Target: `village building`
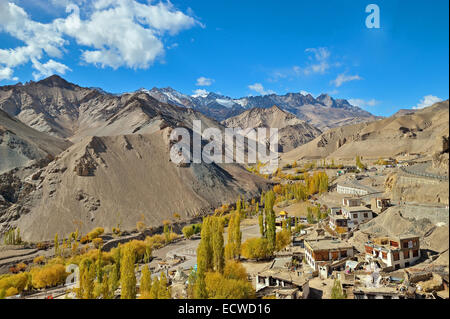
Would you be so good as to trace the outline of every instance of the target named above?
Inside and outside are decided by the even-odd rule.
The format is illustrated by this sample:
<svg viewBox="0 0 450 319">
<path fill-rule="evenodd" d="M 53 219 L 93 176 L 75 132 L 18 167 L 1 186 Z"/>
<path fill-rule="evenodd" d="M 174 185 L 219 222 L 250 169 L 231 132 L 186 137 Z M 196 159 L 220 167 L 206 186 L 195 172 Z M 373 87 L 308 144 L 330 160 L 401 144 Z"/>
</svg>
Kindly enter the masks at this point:
<svg viewBox="0 0 450 319">
<path fill-rule="evenodd" d="M 292 258 L 284 257 L 282 258 L 276 258 L 273 262 L 270 268 L 256 274 L 256 280 L 255 287 L 257 296 L 267 296 L 271 295 L 276 297 L 278 299 L 307 299 L 309 295 L 309 280 L 299 272 L 291 269 L 292 262 Z"/>
<path fill-rule="evenodd" d="M 342 200 L 342 206 L 345 207 L 353 207 L 360 206 L 362 205 L 362 201 L 361 198 L 355 197 L 344 197 Z"/>
<path fill-rule="evenodd" d="M 362 196 L 377 192 L 376 190 L 370 187 L 361 184 L 357 182 L 355 177 L 355 180 L 349 180 L 341 182 L 338 182 L 336 190 L 338 191 L 336 193 L 353 195 Z"/>
<path fill-rule="evenodd" d="M 390 199 L 386 198 L 381 198 L 377 197 L 371 199 L 371 207 L 372 211 L 379 213 L 380 213 L 386 210 L 390 205 Z"/>
<path fill-rule="evenodd" d="M 310 267 L 316 271 L 320 270 L 324 271 L 325 268 L 319 269 L 320 266 L 327 268 L 326 271 L 334 270 L 338 265 L 333 265 L 334 262 L 340 261 L 353 256 L 354 252 L 353 246 L 350 245 L 337 239 L 327 238 L 322 239 L 318 239 L 314 240 L 310 239 L 306 239 L 304 242 L 305 250 L 305 258 L 307 263 Z M 345 262 L 341 266 L 345 269 Z M 330 267 L 331 264 L 334 267 Z"/>
<path fill-rule="evenodd" d="M 387 267 L 391 267 L 394 269 L 398 269 L 408 267 L 415 264 L 421 258 L 420 249 L 420 242 L 418 236 L 401 236 L 397 238 L 381 238 L 370 241 L 365 244 L 365 255 L 367 261 L 374 261 L 378 260 L 385 264 Z"/>
<path fill-rule="evenodd" d="M 348 219 L 347 226 L 349 230 L 353 229 L 362 223 L 372 219 L 374 217 L 373 214 L 372 210 L 367 208 L 364 206 L 356 206 L 352 207 L 343 207 L 342 210 L 342 217 Z"/>
</svg>

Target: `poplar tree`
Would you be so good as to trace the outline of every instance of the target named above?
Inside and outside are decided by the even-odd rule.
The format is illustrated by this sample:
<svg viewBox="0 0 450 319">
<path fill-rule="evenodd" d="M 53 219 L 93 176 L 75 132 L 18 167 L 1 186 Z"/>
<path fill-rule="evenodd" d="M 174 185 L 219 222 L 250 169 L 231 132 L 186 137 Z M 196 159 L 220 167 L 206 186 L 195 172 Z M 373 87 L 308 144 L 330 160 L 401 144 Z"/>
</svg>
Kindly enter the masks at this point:
<svg viewBox="0 0 450 319">
<path fill-rule="evenodd" d="M 80 266 L 79 274 L 80 278 L 80 283 L 77 295 L 79 299 L 92 299 L 94 296 L 94 285 L 95 275 L 96 271 L 95 266 L 92 260 L 88 258 L 86 258 L 81 261 Z"/>
<path fill-rule="evenodd" d="M 265 209 L 266 231 L 266 238 L 268 239 L 269 243 L 269 250 L 272 254 L 274 250 L 276 245 L 276 238 L 275 217 L 275 213 L 273 210 L 273 208 L 275 200 L 275 196 L 273 191 L 269 191 L 266 195 L 265 200 Z"/>
<path fill-rule="evenodd" d="M 159 295 L 159 285 L 160 283 L 157 277 L 155 277 L 155 278 L 152 282 L 151 286 L 150 297 L 152 299 L 158 299 Z"/>
<path fill-rule="evenodd" d="M 227 244 L 225 248 L 225 256 L 227 260 L 239 258 L 240 253 L 241 245 L 242 234 L 240 230 L 240 217 L 239 212 L 231 215 L 230 221 L 228 227 L 228 240 Z"/>
<path fill-rule="evenodd" d="M 265 228 L 264 217 L 263 213 L 261 212 L 258 217 L 260 232 L 262 238 L 265 238 L 266 234 Z"/>
<path fill-rule="evenodd" d="M 170 286 L 168 286 L 167 278 L 163 271 L 162 271 L 160 275 L 159 285 L 158 290 L 158 299 L 171 299 L 171 290 Z"/>
<path fill-rule="evenodd" d="M 147 265 L 144 265 L 142 270 L 140 282 L 140 290 L 141 297 L 145 297 L 150 296 L 151 289 L 152 287 L 152 281 L 150 271 Z"/>
<path fill-rule="evenodd" d="M 120 269 L 121 275 L 120 273 L 121 293 L 121 299 L 136 299 L 136 289 L 135 264 L 135 253 L 130 245 L 126 245 L 123 249 L 123 253 L 121 257 Z"/>
<path fill-rule="evenodd" d="M 212 240 L 213 256 L 213 260 L 214 270 L 222 274 L 225 263 L 224 258 L 224 249 L 223 228 L 223 224 L 221 219 L 217 217 L 212 217 L 212 223 L 209 225 L 212 229 Z"/>
<path fill-rule="evenodd" d="M 54 250 L 55 256 L 57 256 L 59 252 L 59 246 L 58 233 L 55 234 L 54 243 Z"/>
</svg>

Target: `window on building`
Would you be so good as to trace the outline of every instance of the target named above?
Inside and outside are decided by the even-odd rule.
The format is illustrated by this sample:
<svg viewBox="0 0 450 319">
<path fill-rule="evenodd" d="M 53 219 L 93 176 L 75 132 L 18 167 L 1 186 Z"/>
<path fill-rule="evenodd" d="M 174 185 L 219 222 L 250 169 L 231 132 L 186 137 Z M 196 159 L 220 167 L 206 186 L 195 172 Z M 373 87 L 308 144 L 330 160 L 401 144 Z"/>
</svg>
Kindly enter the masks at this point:
<svg viewBox="0 0 450 319">
<path fill-rule="evenodd" d="M 386 252 L 382 252 L 382 257 L 383 259 L 387 259 L 387 253 Z"/>
<path fill-rule="evenodd" d="M 399 256 L 399 252 L 393 252 L 393 259 L 394 261 L 398 261 L 400 259 Z"/>
<path fill-rule="evenodd" d="M 340 253 L 342 258 L 348 257 L 347 256 L 347 251 L 343 250 L 345 251 L 341 251 Z"/>
<path fill-rule="evenodd" d="M 353 218 L 356 219 L 358 218 L 358 215 L 357 214 L 353 214 Z"/>
<path fill-rule="evenodd" d="M 364 213 L 364 218 L 368 218 L 368 213 Z"/>
<path fill-rule="evenodd" d="M 410 258 L 409 250 L 405 250 L 403 253 L 404 257 L 404 259 L 406 259 Z"/>
<path fill-rule="evenodd" d="M 414 250 L 413 251 L 413 257 L 418 257 L 418 255 L 419 253 L 417 249 L 416 249 Z"/>
<path fill-rule="evenodd" d="M 400 265 L 398 264 L 396 264 L 395 267 L 396 270 L 400 269 Z"/>
</svg>

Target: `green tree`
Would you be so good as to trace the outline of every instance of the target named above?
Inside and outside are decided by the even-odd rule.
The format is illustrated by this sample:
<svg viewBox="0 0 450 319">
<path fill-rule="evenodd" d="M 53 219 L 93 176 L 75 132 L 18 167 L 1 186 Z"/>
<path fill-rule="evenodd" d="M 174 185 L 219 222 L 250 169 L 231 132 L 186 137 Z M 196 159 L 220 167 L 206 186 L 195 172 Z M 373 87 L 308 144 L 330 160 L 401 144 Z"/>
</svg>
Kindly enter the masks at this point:
<svg viewBox="0 0 450 319">
<path fill-rule="evenodd" d="M 260 213 L 258 217 L 260 231 L 261 237 L 265 237 L 266 235 L 265 228 L 264 217 L 263 213 Z"/>
<path fill-rule="evenodd" d="M 80 264 L 79 274 L 80 278 L 80 282 L 78 290 L 78 295 L 77 293 L 79 299 L 93 299 L 94 295 L 95 277 L 96 272 L 96 268 L 94 262 L 89 258 L 84 258 Z"/>
<path fill-rule="evenodd" d="M 339 280 L 335 279 L 334 282 L 331 292 L 331 299 L 346 299 L 346 296 L 344 291 L 343 290 Z"/>
<path fill-rule="evenodd" d="M 238 259 L 240 254 L 242 234 L 240 230 L 240 214 L 237 212 L 231 215 L 230 221 L 228 225 L 228 239 L 227 244 L 225 248 L 225 256 L 227 260 L 232 259 Z"/>
<path fill-rule="evenodd" d="M 54 253 L 56 257 L 59 253 L 59 246 L 58 233 L 55 234 L 54 243 Z"/>
<path fill-rule="evenodd" d="M 142 269 L 140 284 L 140 292 L 141 296 L 146 295 L 150 295 L 151 290 L 152 286 L 152 281 L 150 271 L 147 265 L 144 265 Z"/>
<path fill-rule="evenodd" d="M 211 225 L 213 229 L 212 234 L 213 259 L 214 269 L 216 271 L 222 273 L 224 266 L 225 262 L 224 257 L 224 247 L 223 228 L 224 230 L 223 224 L 220 218 L 216 217 L 211 217 L 212 221 Z"/>
<path fill-rule="evenodd" d="M 360 169 L 362 170 L 365 169 L 365 165 L 362 163 L 361 158 L 360 156 L 356 156 L 356 166 Z"/>
<path fill-rule="evenodd" d="M 120 268 L 121 276 L 120 274 L 121 292 L 121 299 L 136 299 L 136 288 L 135 265 L 135 253 L 130 245 L 126 245 L 122 248 L 123 252 L 121 258 Z"/>
<path fill-rule="evenodd" d="M 158 290 L 158 299 L 171 299 L 171 289 L 169 285 L 168 286 L 167 278 L 163 271 L 162 271 L 160 275 L 159 285 Z"/>
<path fill-rule="evenodd" d="M 269 250 L 271 253 L 274 251 L 276 243 L 276 238 L 275 213 L 273 209 L 274 204 L 275 200 L 275 195 L 273 191 L 270 191 L 266 193 L 265 202 L 265 218 L 267 227 L 266 232 L 266 236 L 268 240 L 269 244 Z"/>
</svg>

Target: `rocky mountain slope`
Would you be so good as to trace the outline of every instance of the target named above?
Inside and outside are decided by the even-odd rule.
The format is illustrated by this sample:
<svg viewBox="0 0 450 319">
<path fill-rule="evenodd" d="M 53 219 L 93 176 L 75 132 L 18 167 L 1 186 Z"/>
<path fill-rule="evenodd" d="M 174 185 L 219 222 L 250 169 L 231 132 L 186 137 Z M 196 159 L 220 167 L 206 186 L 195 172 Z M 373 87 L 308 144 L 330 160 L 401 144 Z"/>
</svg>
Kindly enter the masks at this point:
<svg viewBox="0 0 450 319">
<path fill-rule="evenodd" d="M 261 127 L 270 128 L 278 128 L 279 147 L 280 151 L 285 152 L 289 151 L 297 147 L 310 141 L 319 135 L 321 132 L 320 130 L 299 119 L 294 115 L 288 112 L 282 110 L 277 106 L 274 105 L 270 108 L 253 108 L 233 117 L 229 118 L 221 123 L 227 127 L 245 129 L 252 129 Z"/>
<path fill-rule="evenodd" d="M 213 127 L 223 131 L 224 126 L 193 109 L 165 104 L 142 92 L 131 93 L 118 96 L 104 93 L 96 89 L 81 88 L 66 82 L 57 76 L 45 80 L 20 86 L 2 88 L 2 107 L 28 121 L 29 125 L 58 136 L 66 136 L 75 143 L 48 163 L 13 170 L 0 176 L 0 234 L 12 227 L 19 227 L 25 240 L 40 240 L 53 238 L 54 234 L 66 235 L 78 228 L 85 233 L 98 226 L 105 227 L 107 231 L 118 225 L 124 230 L 135 229 L 137 222 L 142 220 L 149 226 L 158 226 L 177 213 L 185 220 L 210 211 L 224 203 L 233 203 L 239 196 L 256 197 L 269 186 L 267 181 L 246 171 L 240 164 L 192 164 L 178 165 L 172 162 L 169 153 L 171 147 L 177 140 L 170 140 L 170 134 L 175 127 L 183 127 L 192 133 L 193 120 L 200 120 L 203 129 Z M 31 121 L 30 113 L 37 117 L 38 121 Z M 50 141 L 60 139 L 49 137 Z"/>
<path fill-rule="evenodd" d="M 49 157 L 52 158 L 71 145 L 70 142 L 51 136 L 33 129 L 16 119 L 10 116 L 5 112 L 0 109 L 0 174 L 16 167 L 28 165 L 34 161 Z"/>
<path fill-rule="evenodd" d="M 171 143 L 169 139 L 171 128 L 168 127 L 153 133 L 98 137 L 86 137 L 62 153 L 59 158 L 37 172 L 38 178 L 26 180 L 36 189 L 5 210 L 0 220 L 0 224 L 2 228 L 16 226 L 21 229 L 24 237 L 29 240 L 51 239 L 56 232 L 65 235 L 78 228 L 84 233 L 97 226 L 105 227 L 108 232 L 119 224 L 122 229 L 134 229 L 138 221 L 142 220 L 147 226 L 160 226 L 164 220 L 173 218 L 174 213 L 178 213 L 184 219 L 210 212 L 221 204 L 234 202 L 240 196 L 251 197 L 259 195 L 268 185 L 265 180 L 248 172 L 236 164 L 219 165 L 202 163 L 179 166 L 170 161 L 169 150 Z"/>
<path fill-rule="evenodd" d="M 354 159 L 356 155 L 375 158 L 393 156 L 406 153 L 413 153 L 432 154 L 442 151 L 444 136 L 448 142 L 449 112 L 449 101 L 447 100 L 407 115 L 394 116 L 384 119 L 371 122 L 344 126 L 328 130 L 310 142 L 282 155 L 282 160 L 289 162 L 300 159 L 329 157 L 330 158 Z"/>
</svg>

